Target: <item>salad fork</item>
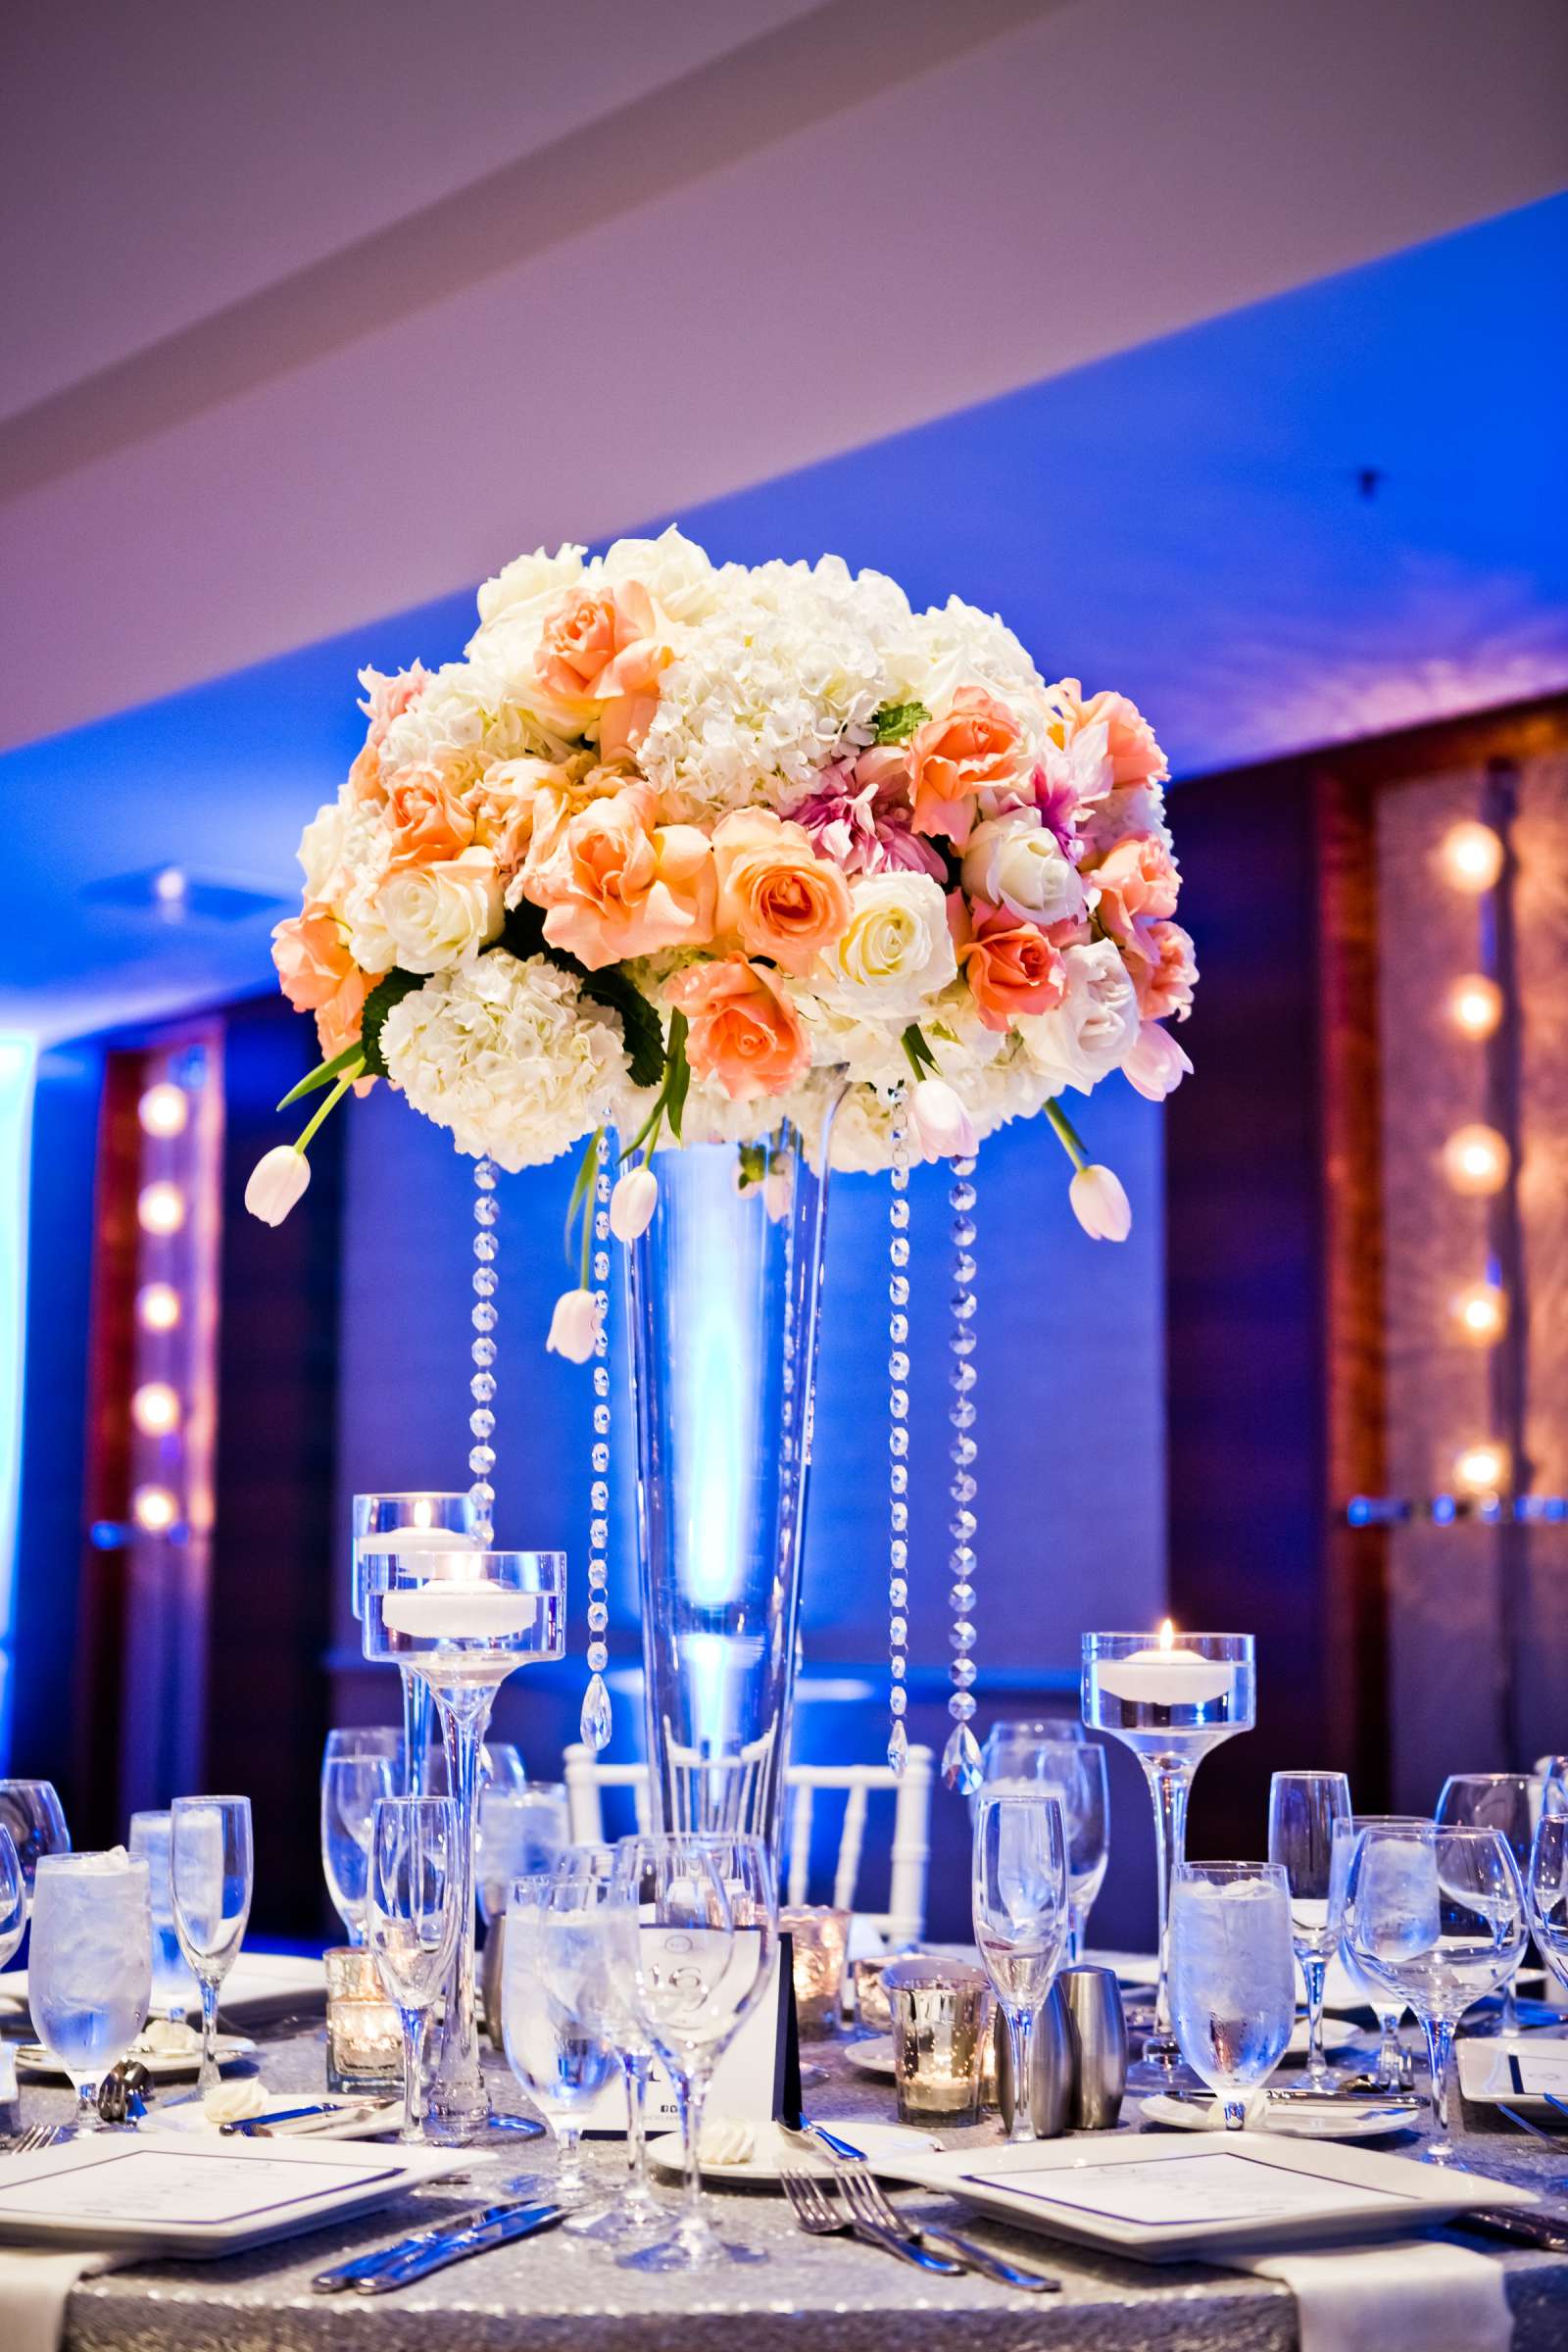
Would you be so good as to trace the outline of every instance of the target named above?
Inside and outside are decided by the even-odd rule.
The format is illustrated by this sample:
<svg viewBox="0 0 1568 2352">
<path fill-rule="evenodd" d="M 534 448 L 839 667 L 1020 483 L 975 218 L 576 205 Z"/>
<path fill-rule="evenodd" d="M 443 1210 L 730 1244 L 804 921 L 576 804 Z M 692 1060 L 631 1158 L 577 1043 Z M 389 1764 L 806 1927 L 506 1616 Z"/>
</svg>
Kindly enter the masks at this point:
<svg viewBox="0 0 1568 2352">
<path fill-rule="evenodd" d="M 22 2155 L 40 2152 L 57 2144 L 62 2135 L 63 2128 L 56 2124 L 36 2123 L 19 2132 L 0 2137 L 0 2155 Z"/>
<path fill-rule="evenodd" d="M 929 2252 L 903 2235 L 863 2222 L 829 2199 L 817 2179 L 785 2167 L 779 2178 L 800 2228 L 811 2235 L 828 2236 L 847 2231 L 922 2270 L 950 2277 L 962 2276 L 963 2265 Z"/>
<path fill-rule="evenodd" d="M 995 2282 L 1032 2292 L 1059 2291 L 1060 2280 L 1053 2276 L 1019 2267 L 966 2237 L 921 2221 L 915 2225 L 897 2212 L 868 2166 L 856 2169 L 845 2166 L 838 2176 L 851 2210 L 869 2225 L 901 2238 L 911 2240 L 960 2264 Z"/>
</svg>

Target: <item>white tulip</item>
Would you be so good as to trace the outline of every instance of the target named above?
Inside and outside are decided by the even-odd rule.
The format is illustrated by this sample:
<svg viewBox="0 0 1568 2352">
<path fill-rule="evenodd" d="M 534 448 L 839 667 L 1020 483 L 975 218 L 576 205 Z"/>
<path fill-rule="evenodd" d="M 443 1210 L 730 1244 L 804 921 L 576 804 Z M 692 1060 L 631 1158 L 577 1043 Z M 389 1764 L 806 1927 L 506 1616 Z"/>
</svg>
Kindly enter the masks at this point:
<svg viewBox="0 0 1568 2352">
<path fill-rule="evenodd" d="M 630 1244 L 645 1232 L 653 1218 L 659 1196 L 658 1178 L 646 1163 L 627 1170 L 618 1177 L 612 1191 L 609 1207 L 609 1219 L 612 1234 L 623 1243 Z"/>
<path fill-rule="evenodd" d="M 1122 1067 L 1131 1085 L 1150 1101 L 1163 1101 L 1193 1068 L 1191 1060 L 1172 1035 L 1159 1023 L 1146 1020 L 1141 1025 L 1138 1036 Z"/>
<path fill-rule="evenodd" d="M 585 1289 L 576 1289 L 561 1295 L 556 1303 L 546 1344 L 547 1349 L 579 1363 L 587 1361 L 593 1353 L 600 1329 L 600 1309 L 594 1293 Z"/>
<path fill-rule="evenodd" d="M 270 1150 L 252 1170 L 244 1195 L 245 1207 L 256 1217 L 273 1227 L 280 1224 L 307 1190 L 310 1180 L 310 1164 L 304 1153 L 291 1145 L 280 1145 Z"/>
<path fill-rule="evenodd" d="M 1130 1203 L 1122 1184 L 1112 1170 L 1101 1164 L 1090 1164 L 1079 1170 L 1071 1180 L 1069 1193 L 1072 1208 L 1083 1229 L 1093 1238 L 1123 1242 L 1131 1230 L 1132 1219 Z"/>
<path fill-rule="evenodd" d="M 920 1145 L 929 1155 L 940 1157 L 970 1157 L 976 1151 L 978 1141 L 971 1117 L 952 1085 L 939 1078 L 924 1078 L 914 1086 L 910 1100 L 910 1114 Z"/>
</svg>

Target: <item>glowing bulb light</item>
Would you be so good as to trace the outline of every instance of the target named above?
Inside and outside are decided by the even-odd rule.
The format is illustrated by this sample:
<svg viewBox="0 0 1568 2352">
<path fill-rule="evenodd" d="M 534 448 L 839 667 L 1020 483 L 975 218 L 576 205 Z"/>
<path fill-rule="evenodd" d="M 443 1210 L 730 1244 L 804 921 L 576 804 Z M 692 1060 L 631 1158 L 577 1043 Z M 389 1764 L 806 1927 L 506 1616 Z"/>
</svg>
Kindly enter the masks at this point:
<svg viewBox="0 0 1568 2352">
<path fill-rule="evenodd" d="M 1461 1492 L 1476 1496 L 1500 1494 L 1508 1483 L 1510 1465 L 1509 1449 L 1496 1442 L 1484 1442 L 1465 1448 L 1456 1458 L 1454 1464 L 1455 1484 Z"/>
<path fill-rule="evenodd" d="M 144 1230 L 154 1235 L 171 1235 L 178 1231 L 184 1223 L 186 1208 L 185 1196 L 178 1186 L 166 1180 L 145 1186 L 139 1194 L 137 1206 L 138 1220 Z"/>
<path fill-rule="evenodd" d="M 155 1137 L 173 1137 L 181 1133 L 187 1124 L 188 1102 L 184 1090 L 171 1082 L 165 1081 L 153 1085 L 141 1096 L 138 1105 L 138 1118 L 144 1132 Z"/>
<path fill-rule="evenodd" d="M 1460 1335 L 1468 1344 L 1478 1347 L 1492 1346 L 1502 1336 L 1507 1324 L 1507 1298 L 1499 1286 L 1482 1280 L 1458 1292 L 1451 1303 L 1451 1311 Z"/>
<path fill-rule="evenodd" d="M 1490 978 L 1480 974 L 1463 976 L 1453 984 L 1447 999 L 1447 1011 L 1454 1026 L 1465 1037 L 1478 1042 L 1493 1036 L 1500 1021 L 1504 1005 L 1501 991 Z"/>
<path fill-rule="evenodd" d="M 143 1384 L 134 1391 L 131 1400 L 131 1416 L 138 1430 L 148 1436 L 163 1436 L 177 1428 L 180 1418 L 180 1401 L 176 1391 L 167 1383 L 155 1381 Z"/>
<path fill-rule="evenodd" d="M 182 868 L 170 866 L 160 870 L 154 878 L 153 887 L 156 898 L 165 906 L 182 906 L 188 894 L 188 879 Z"/>
<path fill-rule="evenodd" d="M 167 1488 L 151 1485 L 138 1487 L 131 1497 L 131 1514 L 136 1524 L 143 1532 L 153 1534 L 165 1533 L 174 1525 L 178 1508 L 175 1496 Z"/>
<path fill-rule="evenodd" d="M 1478 896 L 1494 888 L 1501 872 L 1504 856 L 1503 841 L 1493 828 L 1477 820 L 1464 820 L 1450 827 L 1441 844 L 1440 857 L 1445 875 L 1453 888 Z"/>
<path fill-rule="evenodd" d="M 1443 1164 L 1447 1181 L 1455 1192 L 1468 1196 L 1488 1196 L 1500 1190 L 1509 1175 L 1511 1156 L 1507 1141 L 1494 1129 L 1479 1123 L 1457 1129 L 1443 1147 Z"/>
<path fill-rule="evenodd" d="M 137 1317 L 143 1328 L 150 1331 L 164 1332 L 175 1328 L 181 1319 L 181 1305 L 178 1293 L 168 1283 L 152 1283 L 143 1287 L 138 1294 L 136 1304 Z"/>
</svg>

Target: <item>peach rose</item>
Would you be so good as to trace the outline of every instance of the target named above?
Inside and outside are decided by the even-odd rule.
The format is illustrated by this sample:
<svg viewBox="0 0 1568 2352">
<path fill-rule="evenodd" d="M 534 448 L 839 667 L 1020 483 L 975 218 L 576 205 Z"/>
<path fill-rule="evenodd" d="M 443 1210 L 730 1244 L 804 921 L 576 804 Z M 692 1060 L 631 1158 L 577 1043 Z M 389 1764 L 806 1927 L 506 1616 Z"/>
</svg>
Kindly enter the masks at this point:
<svg viewBox="0 0 1568 2352">
<path fill-rule="evenodd" d="M 314 1010 L 323 1058 L 331 1058 L 359 1037 L 365 1000 L 381 975 L 367 974 L 352 961 L 342 928 L 325 907 L 309 902 L 301 915 L 280 921 L 272 932 L 272 955 L 284 996 L 294 1008 Z"/>
<path fill-rule="evenodd" d="M 745 1101 L 785 1093 L 807 1075 L 810 1065 L 810 1046 L 793 1006 L 779 991 L 769 973 L 740 955 L 690 966 L 668 983 L 667 1002 L 687 1015 L 689 1026 L 686 1050 L 691 1068 L 700 1078 L 715 1077 L 732 1100 Z"/>
<path fill-rule="evenodd" d="M 1193 940 L 1182 926 L 1172 921 L 1161 920 L 1151 923 L 1142 934 L 1143 956 L 1126 959 L 1134 984 L 1140 1014 L 1145 1021 L 1156 1021 L 1173 1015 L 1185 1019 L 1191 1008 L 1198 974 Z"/>
<path fill-rule="evenodd" d="M 806 972 L 821 949 L 832 945 L 845 931 L 851 916 L 851 896 L 845 877 L 836 865 L 817 856 L 807 829 L 764 809 L 743 809 L 724 817 L 711 836 L 718 892 L 716 929 L 721 934 L 735 934 L 748 955 L 763 956 L 797 976 Z"/>
<path fill-rule="evenodd" d="M 544 936 L 593 969 L 666 947 L 705 945 L 712 938 L 715 887 L 711 843 L 696 826 L 653 824 L 655 797 L 647 785 L 629 785 L 571 815 L 543 856 L 537 838 L 522 872 L 523 896 L 547 909 Z"/>
<path fill-rule="evenodd" d="M 1123 840 L 1082 878 L 1090 889 L 1098 888 L 1100 895 L 1096 911 L 1102 930 L 1125 951 L 1135 949 L 1137 931 L 1152 921 L 1168 919 L 1175 912 L 1180 879 L 1167 848 L 1159 839 L 1151 837 Z"/>
<path fill-rule="evenodd" d="M 1059 748 L 1066 748 L 1077 734 L 1102 723 L 1106 729 L 1106 748 L 1111 761 L 1113 786 L 1167 780 L 1169 772 L 1165 758 L 1148 721 L 1128 697 L 1105 690 L 1085 703 L 1078 679 L 1064 679 L 1049 691 L 1049 700 L 1056 715 L 1047 731 Z"/>
<path fill-rule="evenodd" d="M 368 667 L 358 673 L 366 694 L 360 705 L 368 719 L 367 741 L 351 766 L 349 784 L 355 801 L 379 803 L 385 796 L 380 752 L 392 723 L 421 696 L 429 682 L 429 674 L 417 661 L 410 668 L 389 676 Z"/>
<path fill-rule="evenodd" d="M 436 774 L 415 772 L 402 777 L 388 792 L 384 817 L 392 836 L 387 871 L 441 861 L 457 857 L 474 842 L 475 824 L 472 813 Z"/>
<path fill-rule="evenodd" d="M 641 739 L 657 706 L 659 673 L 673 659 L 670 647 L 661 641 L 656 610 L 646 589 L 632 580 L 611 589 L 574 588 L 546 620 L 534 665 L 544 694 L 589 722 L 597 715 L 604 757 L 618 758 Z M 582 707 L 602 705 L 596 714 Z"/>
<path fill-rule="evenodd" d="M 1019 727 L 1008 710 L 976 687 L 956 690 L 946 713 L 918 727 L 908 743 L 908 767 L 913 803 L 912 829 L 921 834 L 943 834 L 961 846 L 966 842 L 975 818 L 974 796 L 982 791 L 1018 783 L 1023 775 L 1024 758 Z"/>
<path fill-rule="evenodd" d="M 1066 992 L 1066 971 L 1061 955 L 1035 925 L 1019 922 L 1005 910 L 976 899 L 971 907 L 971 935 L 957 946 L 957 956 L 985 1027 L 999 1032 L 1007 1030 L 1018 1015 L 1050 1012 L 1060 1006 Z"/>
</svg>

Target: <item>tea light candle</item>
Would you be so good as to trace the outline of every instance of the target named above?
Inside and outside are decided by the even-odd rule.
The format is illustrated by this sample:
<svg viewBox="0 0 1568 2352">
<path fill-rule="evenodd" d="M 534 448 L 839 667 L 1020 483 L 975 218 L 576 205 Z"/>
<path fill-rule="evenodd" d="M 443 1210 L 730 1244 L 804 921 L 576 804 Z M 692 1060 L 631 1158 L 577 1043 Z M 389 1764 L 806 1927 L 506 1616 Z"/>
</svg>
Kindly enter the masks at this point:
<svg viewBox="0 0 1568 2352">
<path fill-rule="evenodd" d="M 396 1587 L 386 1592 L 380 1605 L 385 1627 L 414 1639 L 432 1641 L 500 1641 L 522 1634 L 535 1621 L 540 1597 L 485 1578 L 448 1579 L 437 1577 L 417 1587 Z"/>
<path fill-rule="evenodd" d="M 327 2083 L 334 2095 L 364 2089 L 394 2089 L 402 2086 L 403 2053 L 401 2027 L 396 2008 L 387 1998 L 372 1955 L 366 1949 L 346 1946 L 329 1949 L 324 1955 L 327 1984 Z"/>
<path fill-rule="evenodd" d="M 899 2121 L 918 2125 L 956 2125 L 979 2120 L 984 2054 L 990 2037 L 992 1994 L 985 1973 L 970 1964 L 926 1958 L 892 1962 L 881 1977 L 892 2013 Z"/>
<path fill-rule="evenodd" d="M 1171 1620 L 1165 1620 L 1155 1643 L 1140 1649 L 1123 1658 L 1107 1659 L 1099 1665 L 1097 1677 L 1101 1690 L 1129 1704 L 1146 1704 L 1167 1708 L 1204 1705 L 1230 1692 L 1234 1681 L 1231 1662 L 1211 1660 L 1191 1649 L 1177 1646 Z"/>
<path fill-rule="evenodd" d="M 803 2036 L 818 2037 L 831 2034 L 838 2024 L 851 1916 L 850 1912 L 823 1906 L 785 1906 L 779 1913 L 779 1927 L 792 1936 L 794 1987 L 799 2029 Z"/>
</svg>

